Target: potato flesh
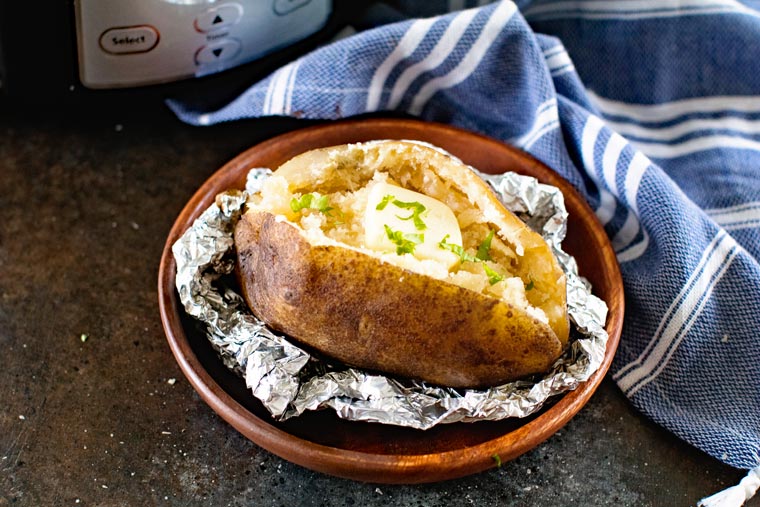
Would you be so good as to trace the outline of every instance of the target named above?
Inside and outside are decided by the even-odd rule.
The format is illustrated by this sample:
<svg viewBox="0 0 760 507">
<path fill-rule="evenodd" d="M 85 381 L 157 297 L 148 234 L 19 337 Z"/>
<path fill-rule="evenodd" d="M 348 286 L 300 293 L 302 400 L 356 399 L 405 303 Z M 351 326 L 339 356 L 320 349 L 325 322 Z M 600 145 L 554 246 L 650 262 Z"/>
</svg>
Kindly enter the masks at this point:
<svg viewBox="0 0 760 507">
<path fill-rule="evenodd" d="M 464 194 L 448 187 L 432 170 L 412 173 L 397 172 L 392 178 L 387 172 L 377 171 L 365 185 L 353 190 L 330 191 L 323 193 L 295 188 L 284 178 L 275 174 L 265 182 L 261 192 L 248 203 L 251 208 L 265 210 L 299 226 L 311 245 L 336 244 L 349 247 L 411 271 L 445 281 L 470 290 L 506 301 L 521 308 L 534 318 L 544 323 L 549 321 L 542 309 L 530 303 L 526 293 L 526 282 L 511 268 L 519 263 L 515 251 L 496 234 L 492 237 L 489 253 L 491 260 L 480 262 L 467 261 L 450 264 L 439 259 L 418 259 L 412 255 L 374 250 L 365 244 L 365 214 L 370 195 L 376 186 L 389 184 L 418 189 L 444 203 L 455 215 L 461 232 L 464 251 L 474 258 L 479 246 L 492 229 L 481 212 L 473 207 Z M 300 198 L 308 192 L 316 198 L 326 196 L 332 210 L 325 213 L 314 209 L 303 209 L 295 213 L 290 206 L 291 200 Z M 503 278 L 494 284 L 484 269 L 483 263 Z"/>
</svg>

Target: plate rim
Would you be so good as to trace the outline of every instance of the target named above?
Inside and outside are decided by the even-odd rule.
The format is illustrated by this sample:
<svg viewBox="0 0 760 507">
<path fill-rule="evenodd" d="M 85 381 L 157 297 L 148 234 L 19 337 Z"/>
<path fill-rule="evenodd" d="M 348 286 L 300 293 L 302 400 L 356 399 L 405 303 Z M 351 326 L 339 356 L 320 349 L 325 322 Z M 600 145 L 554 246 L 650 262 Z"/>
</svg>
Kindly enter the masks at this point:
<svg viewBox="0 0 760 507">
<path fill-rule="evenodd" d="M 622 280 L 615 255 L 603 228 L 586 202 L 570 185 L 555 172 L 525 152 L 489 137 L 449 125 L 411 119 L 385 118 L 368 118 L 337 121 L 293 130 L 256 144 L 236 155 L 208 178 L 186 203 L 173 223 L 162 252 L 158 276 L 158 299 L 162 325 L 172 352 L 181 370 L 198 394 L 216 413 L 255 444 L 287 460 L 308 468 L 340 477 L 378 483 L 400 483 L 409 484 L 447 480 L 479 472 L 497 465 L 496 454 L 502 463 L 513 459 L 542 443 L 568 422 L 586 403 L 598 387 L 610 366 L 619 342 L 624 310 Z M 540 181 L 557 180 L 567 201 L 569 193 L 593 228 L 602 233 L 602 256 L 607 262 L 612 286 L 617 287 L 612 301 L 606 301 L 610 309 L 606 326 L 609 338 L 603 361 L 598 370 L 575 390 L 562 394 L 554 404 L 535 418 L 517 428 L 474 446 L 424 454 L 380 454 L 339 448 L 321 444 L 291 434 L 248 410 L 223 389 L 203 367 L 191 347 L 180 321 L 181 306 L 177 300 L 174 274 L 177 268 L 170 248 L 189 225 L 207 206 L 208 195 L 218 182 L 232 177 L 250 166 L 243 162 L 255 152 L 271 150 L 284 141 L 313 143 L 326 133 L 334 135 L 346 127 L 355 134 L 363 130 L 379 129 L 391 132 L 403 130 L 461 136 L 494 144 L 532 162 L 531 170 Z"/>
</svg>

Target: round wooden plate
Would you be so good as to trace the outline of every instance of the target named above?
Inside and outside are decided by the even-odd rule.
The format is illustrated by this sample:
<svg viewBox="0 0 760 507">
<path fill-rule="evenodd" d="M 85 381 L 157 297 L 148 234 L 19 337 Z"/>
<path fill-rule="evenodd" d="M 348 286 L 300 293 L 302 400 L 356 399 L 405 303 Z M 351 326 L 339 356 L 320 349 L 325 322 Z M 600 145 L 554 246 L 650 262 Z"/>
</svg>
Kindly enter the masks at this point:
<svg viewBox="0 0 760 507">
<path fill-rule="evenodd" d="M 170 232 L 161 259 L 158 284 L 160 313 L 170 347 L 184 374 L 203 399 L 223 418 L 253 442 L 285 459 L 314 470 L 351 479 L 383 483 L 416 483 L 440 481 L 478 472 L 494 466 L 496 454 L 503 461 L 510 460 L 535 447 L 557 431 L 581 409 L 600 383 L 609 367 L 618 344 L 623 318 L 624 301 L 621 278 L 615 255 L 604 231 L 592 211 L 576 191 L 553 171 L 527 154 L 489 138 L 448 126 L 404 119 L 367 119 L 332 123 L 287 133 L 252 147 L 229 162 L 204 183 L 183 209 Z M 610 336 L 603 364 L 595 374 L 577 389 L 555 398 L 537 414 L 527 418 L 493 422 L 459 423 L 438 426 L 426 431 L 376 424 L 340 420 L 332 411 L 312 412 L 284 422 L 276 422 L 246 388 L 243 381 L 225 368 L 193 321 L 187 317 L 178 301 L 175 286 L 176 265 L 170 247 L 213 200 L 216 194 L 230 188 L 243 188 L 247 170 L 256 167 L 276 167 L 296 155 L 310 149 L 373 139 L 410 139 L 424 141 L 440 146 L 469 164 L 487 173 L 514 171 L 529 175 L 561 189 L 570 215 L 565 249 L 576 257 L 580 271 L 593 285 L 595 294 L 607 302 L 609 311 L 606 328 Z"/>
</svg>

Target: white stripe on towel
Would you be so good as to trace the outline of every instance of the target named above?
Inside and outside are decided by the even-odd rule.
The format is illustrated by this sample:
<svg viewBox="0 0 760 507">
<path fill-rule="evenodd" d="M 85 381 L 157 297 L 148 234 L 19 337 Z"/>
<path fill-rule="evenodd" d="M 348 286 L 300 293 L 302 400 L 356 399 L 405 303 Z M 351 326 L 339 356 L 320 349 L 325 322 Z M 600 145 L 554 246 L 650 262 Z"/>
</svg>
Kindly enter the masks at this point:
<svg viewBox="0 0 760 507">
<path fill-rule="evenodd" d="M 725 273 L 738 251 L 738 244 L 722 230 L 713 239 L 705 251 L 696 269 L 689 278 L 679 294 L 665 313 L 652 340 L 642 354 L 634 361 L 622 369 L 615 375 L 615 379 L 626 395 L 630 396 L 654 379 L 664 368 L 701 313 L 710 297 L 715 286 Z"/>
<path fill-rule="evenodd" d="M 619 262 L 628 262 L 641 256 L 646 250 L 649 244 L 649 236 L 638 220 L 637 195 L 642 178 L 650 164 L 649 159 L 637 152 L 628 165 L 622 190 L 618 185 L 616 179 L 620 156 L 626 145 L 625 139 L 613 132 L 605 146 L 602 157 L 602 167 L 598 168 L 594 157 L 595 147 L 604 123 L 597 116 L 589 116 L 582 133 L 581 144 L 581 157 L 587 173 L 597 185 L 600 193 L 600 204 L 595 212 L 602 225 L 606 225 L 614 216 L 617 204 L 615 196 L 627 203 L 628 208 L 626 221 L 613 239 L 613 243 Z M 642 240 L 634 245 L 630 244 L 639 234 L 640 230 L 642 234 Z M 612 191 L 606 190 L 605 185 Z"/>
<path fill-rule="evenodd" d="M 584 168 L 589 176 L 597 185 L 600 195 L 600 204 L 595 213 L 602 224 L 605 225 L 611 220 L 614 215 L 616 207 L 616 199 L 601 183 L 601 179 L 596 167 L 595 154 L 595 147 L 601 130 L 604 124 L 598 117 L 590 115 L 583 129 L 581 140 L 581 156 Z"/>
<path fill-rule="evenodd" d="M 709 113 L 725 111 L 734 111 L 742 113 L 753 113 L 760 112 L 760 96 L 718 96 L 684 99 L 656 104 L 636 104 L 610 100 L 589 91 L 588 95 L 592 103 L 606 116 L 619 116 L 630 122 L 645 122 L 650 123 L 670 121 L 684 115 L 695 113 Z"/>
<path fill-rule="evenodd" d="M 760 134 L 760 120 L 750 120 L 743 118 L 726 116 L 719 118 L 706 118 L 688 119 L 675 124 L 662 127 L 656 127 L 646 126 L 606 119 L 606 123 L 614 130 L 623 136 L 639 138 L 649 141 L 669 142 L 693 133 L 704 131 L 713 131 L 720 130 L 731 131 L 739 134 L 754 135 Z"/>
<path fill-rule="evenodd" d="M 572 64 L 569 54 L 564 50 L 563 52 L 557 53 L 545 58 L 547 65 L 550 70 L 555 70 Z"/>
<path fill-rule="evenodd" d="M 638 236 L 639 232 L 642 228 L 638 219 L 638 209 L 637 200 L 638 190 L 643 176 L 651 162 L 640 152 L 636 152 L 627 169 L 624 186 L 624 193 L 629 209 L 626 220 L 621 228 L 612 240 L 612 245 L 616 252 L 621 252 L 629 247 L 632 241 Z M 649 238 L 645 230 L 644 236 L 641 242 L 643 249 L 641 247 L 636 250 L 640 256 L 648 246 Z M 632 256 L 633 252 L 629 250 L 625 252 L 624 259 L 627 261 L 634 260 Z"/>
<path fill-rule="evenodd" d="M 286 101 L 286 96 L 288 89 L 288 85 L 290 81 L 291 73 L 295 66 L 295 62 L 291 62 L 280 69 L 275 73 L 267 91 L 267 99 L 268 103 L 265 103 L 265 108 L 264 113 L 270 115 L 283 114 Z"/>
<path fill-rule="evenodd" d="M 627 0 L 623 2 L 616 0 L 610 1 L 563 1 L 534 5 L 524 10 L 524 15 L 530 21 L 536 21 L 554 19 L 606 19 L 629 20 L 688 16 L 725 13 L 730 14 L 741 14 L 755 17 L 759 16 L 758 12 L 734 0 Z"/>
<path fill-rule="evenodd" d="M 625 139 L 614 132 L 608 142 L 605 148 L 602 161 L 602 174 L 608 186 L 614 194 L 619 194 L 618 186 L 616 181 L 617 167 L 621 153 L 627 143 Z"/>
<path fill-rule="evenodd" d="M 536 110 L 536 116 L 532 126 L 527 132 L 515 138 L 510 139 L 509 143 L 527 150 L 534 143 L 547 132 L 559 126 L 559 115 L 557 107 L 556 99 L 552 98 L 540 104 Z"/>
<path fill-rule="evenodd" d="M 388 109 L 395 109 L 414 80 L 422 74 L 439 66 L 451 53 L 464 34 L 473 19 L 479 11 L 478 9 L 469 9 L 455 16 L 436 45 L 424 59 L 408 67 L 397 79 L 388 102 Z"/>
<path fill-rule="evenodd" d="M 516 12 L 517 8 L 513 2 L 504 0 L 496 7 L 476 40 L 457 66 L 446 74 L 432 79 L 421 88 L 415 97 L 409 109 L 410 114 L 418 115 L 433 95 L 443 89 L 452 87 L 467 79 L 475 70 L 495 39 L 501 34 L 502 30 Z"/>
<path fill-rule="evenodd" d="M 711 135 L 707 136 L 694 138 L 682 142 L 671 144 L 665 144 L 640 141 L 631 141 L 636 147 L 647 155 L 652 158 L 669 159 L 685 156 L 704 151 L 715 149 L 742 149 L 760 151 L 760 141 L 745 138 L 726 135 Z"/>
<path fill-rule="evenodd" d="M 602 159 L 602 176 L 614 194 L 618 194 L 618 190 L 616 180 L 616 171 L 620 155 L 625 144 L 625 140 L 620 136 L 613 134 L 605 148 Z M 596 212 L 597 217 L 602 225 L 606 225 L 614 216 L 616 208 L 616 200 L 612 193 L 604 191 L 600 197 L 601 200 L 599 209 Z"/>
<path fill-rule="evenodd" d="M 418 20 L 412 23 L 407 31 L 390 54 L 376 69 L 369 86 L 366 107 L 366 111 L 375 111 L 378 109 L 383 89 L 387 78 L 396 65 L 409 56 L 414 52 L 433 26 L 437 18 L 427 18 Z"/>
<path fill-rule="evenodd" d="M 301 60 L 297 60 L 291 70 L 287 85 L 287 89 L 283 114 L 288 115 L 292 112 L 292 101 L 297 73 L 300 66 Z"/>
<path fill-rule="evenodd" d="M 760 134 L 760 120 L 749 120 L 728 115 L 760 112 L 760 99 L 743 97 L 714 97 L 699 99 L 687 99 L 653 105 L 631 104 L 613 101 L 592 95 L 592 100 L 605 116 L 614 118 L 605 120 L 608 125 L 617 132 L 632 139 L 632 144 L 652 158 L 671 159 L 717 148 L 760 150 L 760 142 L 750 137 Z M 722 114 L 727 116 L 719 118 L 686 118 L 680 122 L 662 127 L 638 125 L 634 122 L 668 122 L 683 116 L 698 113 Z M 675 140 L 691 134 L 696 136 L 680 141 Z M 721 130 L 729 133 L 714 133 Z"/>
<path fill-rule="evenodd" d="M 732 230 L 756 227 L 760 226 L 760 201 L 756 201 L 734 206 L 723 208 L 715 208 L 704 210 L 715 222 L 723 227 L 727 230 Z"/>
</svg>

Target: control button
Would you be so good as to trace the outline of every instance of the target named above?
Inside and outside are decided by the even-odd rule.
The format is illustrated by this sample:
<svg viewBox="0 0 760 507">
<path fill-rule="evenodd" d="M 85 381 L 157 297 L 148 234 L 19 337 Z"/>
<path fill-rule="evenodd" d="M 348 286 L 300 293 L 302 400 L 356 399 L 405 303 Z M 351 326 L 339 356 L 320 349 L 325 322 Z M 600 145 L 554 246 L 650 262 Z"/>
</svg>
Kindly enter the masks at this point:
<svg viewBox="0 0 760 507">
<path fill-rule="evenodd" d="M 285 15 L 309 3 L 312 0 L 275 0 L 273 8 L 275 13 L 279 15 Z"/>
<path fill-rule="evenodd" d="M 227 27 L 237 23 L 241 19 L 243 12 L 243 8 L 240 4 L 234 3 L 229 3 L 210 8 L 195 19 L 194 25 L 196 30 L 200 32 L 207 32 Z"/>
<path fill-rule="evenodd" d="M 237 56 L 241 48 L 240 42 L 234 39 L 225 39 L 202 47 L 196 52 L 195 59 L 197 64 L 208 64 L 232 59 Z"/>
<path fill-rule="evenodd" d="M 160 37 L 159 33 L 154 27 L 147 25 L 138 25 L 140 26 L 120 27 L 115 27 L 107 30 L 102 33 L 99 40 L 100 47 L 106 52 L 113 54 L 125 54 L 142 53 L 147 52 L 155 48 L 159 41 Z"/>
</svg>

